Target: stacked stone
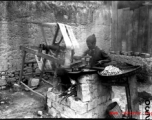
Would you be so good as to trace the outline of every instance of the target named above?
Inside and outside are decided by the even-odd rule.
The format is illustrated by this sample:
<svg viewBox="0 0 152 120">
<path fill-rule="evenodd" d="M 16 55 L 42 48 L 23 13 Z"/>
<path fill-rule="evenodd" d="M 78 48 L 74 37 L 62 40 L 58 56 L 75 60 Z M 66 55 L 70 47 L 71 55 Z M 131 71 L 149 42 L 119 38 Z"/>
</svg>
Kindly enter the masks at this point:
<svg viewBox="0 0 152 120">
<path fill-rule="evenodd" d="M 31 61 L 33 62 L 29 62 L 25 64 L 23 72 L 23 77 L 25 75 L 29 77 L 31 76 L 34 77 L 39 77 L 40 76 L 40 72 L 41 72 L 39 68 L 38 67 L 37 63 L 34 61 L 35 62 Z M 49 72 L 44 72 L 42 77 L 46 80 L 52 79 L 52 76 L 53 74 Z"/>
<path fill-rule="evenodd" d="M 1 75 L 0 80 L 0 89 L 6 88 L 5 87 L 7 83 L 6 80 L 6 72 L 4 71 L 0 73 L 0 77 Z"/>
<path fill-rule="evenodd" d="M 15 71 L 13 72 L 8 72 L 7 77 L 7 81 L 14 82 L 18 81 L 19 79 L 19 77 L 20 71 Z"/>
<path fill-rule="evenodd" d="M 4 86 L 7 85 L 7 82 L 17 82 L 19 79 L 20 74 L 20 70 L 15 70 L 17 71 L 4 71 L 0 72 L 0 86 Z M 34 61 L 26 63 L 24 65 L 22 80 L 27 79 L 29 78 L 27 77 L 37 77 L 35 76 L 39 77 L 40 73 L 40 71 L 36 62 Z M 52 78 L 52 74 L 50 73 L 44 72 L 43 77 L 45 80 L 51 80 Z"/>
<path fill-rule="evenodd" d="M 104 114 L 108 105 L 111 103 L 111 89 L 109 89 L 101 84 L 96 74 L 92 74 L 94 75 L 87 75 L 83 76 L 79 79 L 79 83 L 80 83 L 77 88 L 77 97 L 81 98 L 79 99 L 81 100 L 74 100 L 76 99 L 72 96 L 66 99 L 61 102 L 61 98 L 58 97 L 58 94 L 53 93 L 53 92 L 48 90 L 47 95 L 47 99 L 48 111 L 50 115 L 55 118 L 57 117 L 66 118 L 103 118 L 105 117 Z"/>
</svg>

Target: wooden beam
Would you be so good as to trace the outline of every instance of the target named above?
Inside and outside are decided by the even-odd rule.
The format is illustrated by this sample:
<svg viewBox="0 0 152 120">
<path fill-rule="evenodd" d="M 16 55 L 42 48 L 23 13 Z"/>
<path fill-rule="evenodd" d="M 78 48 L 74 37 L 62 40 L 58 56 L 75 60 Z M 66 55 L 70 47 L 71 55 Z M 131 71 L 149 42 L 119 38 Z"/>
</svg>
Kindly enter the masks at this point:
<svg viewBox="0 0 152 120">
<path fill-rule="evenodd" d="M 40 26 L 46 27 L 50 27 L 49 28 L 53 26 L 56 26 L 58 24 L 56 23 L 44 22 L 30 21 L 14 21 L 17 22 L 25 23 L 32 24 L 36 24 Z"/>
<path fill-rule="evenodd" d="M 44 98 L 45 98 L 45 96 L 35 91 L 22 82 L 20 82 L 24 87 L 28 88 L 31 92 L 35 93 L 40 96 Z"/>
<path fill-rule="evenodd" d="M 48 45 L 45 35 L 44 29 L 42 25 L 41 27 L 41 30 L 44 41 L 46 45 Z"/>
<path fill-rule="evenodd" d="M 56 32 L 52 42 L 52 44 L 54 44 L 58 34 L 59 30 L 59 25 L 57 25 Z"/>
<path fill-rule="evenodd" d="M 48 84 L 51 85 L 52 88 L 53 86 L 54 85 L 44 79 L 42 77 L 42 81 L 43 81 Z"/>
<path fill-rule="evenodd" d="M 23 51 L 23 55 L 21 68 L 19 79 L 19 84 L 21 82 L 23 73 L 24 66 L 26 54 L 26 51 Z"/>
<path fill-rule="evenodd" d="M 41 83 L 43 72 L 44 72 L 45 62 L 46 64 L 46 59 L 44 58 L 43 60 L 42 67 L 40 75 L 40 81 Z"/>
<path fill-rule="evenodd" d="M 22 46 L 20 46 L 20 49 L 24 51 L 28 52 L 32 54 L 34 54 L 43 58 L 56 62 L 60 64 L 62 64 L 64 60 L 59 58 L 56 58 L 52 56 L 45 54 L 41 53 L 37 53 L 39 52 L 34 50 L 33 49 Z"/>
</svg>

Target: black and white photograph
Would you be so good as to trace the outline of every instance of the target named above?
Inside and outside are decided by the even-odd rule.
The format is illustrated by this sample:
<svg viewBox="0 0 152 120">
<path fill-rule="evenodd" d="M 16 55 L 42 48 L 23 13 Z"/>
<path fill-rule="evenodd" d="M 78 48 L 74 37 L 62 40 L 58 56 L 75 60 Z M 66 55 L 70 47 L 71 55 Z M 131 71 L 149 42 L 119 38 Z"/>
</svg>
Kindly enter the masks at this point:
<svg viewBox="0 0 152 120">
<path fill-rule="evenodd" d="M 152 1 L 139 1 L 134 0 L 130 1 L 0 1 L 0 119 L 50 119 L 54 118 L 73 119 L 147 119 L 152 119 Z"/>
</svg>

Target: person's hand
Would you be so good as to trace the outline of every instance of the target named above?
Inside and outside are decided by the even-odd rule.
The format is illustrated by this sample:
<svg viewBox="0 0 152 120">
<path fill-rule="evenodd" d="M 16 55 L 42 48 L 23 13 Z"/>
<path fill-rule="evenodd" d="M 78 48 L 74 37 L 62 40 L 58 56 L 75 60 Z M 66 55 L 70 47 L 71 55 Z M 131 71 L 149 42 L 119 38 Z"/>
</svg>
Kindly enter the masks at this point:
<svg viewBox="0 0 152 120">
<path fill-rule="evenodd" d="M 97 64 L 102 65 L 104 63 L 101 59 L 100 62 L 99 60 Z"/>
<path fill-rule="evenodd" d="M 39 47 L 43 49 L 45 49 L 46 45 L 42 44 L 40 44 Z"/>
</svg>

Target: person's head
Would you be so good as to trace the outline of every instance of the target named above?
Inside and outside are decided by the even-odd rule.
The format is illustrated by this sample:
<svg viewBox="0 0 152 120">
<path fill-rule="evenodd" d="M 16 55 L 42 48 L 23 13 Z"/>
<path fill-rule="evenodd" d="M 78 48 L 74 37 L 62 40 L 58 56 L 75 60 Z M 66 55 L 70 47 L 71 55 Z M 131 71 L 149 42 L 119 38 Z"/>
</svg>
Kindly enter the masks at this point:
<svg viewBox="0 0 152 120">
<path fill-rule="evenodd" d="M 89 49 L 94 49 L 94 48 L 96 45 L 96 38 L 94 34 L 92 35 L 91 35 L 87 38 L 86 43 Z"/>
</svg>

